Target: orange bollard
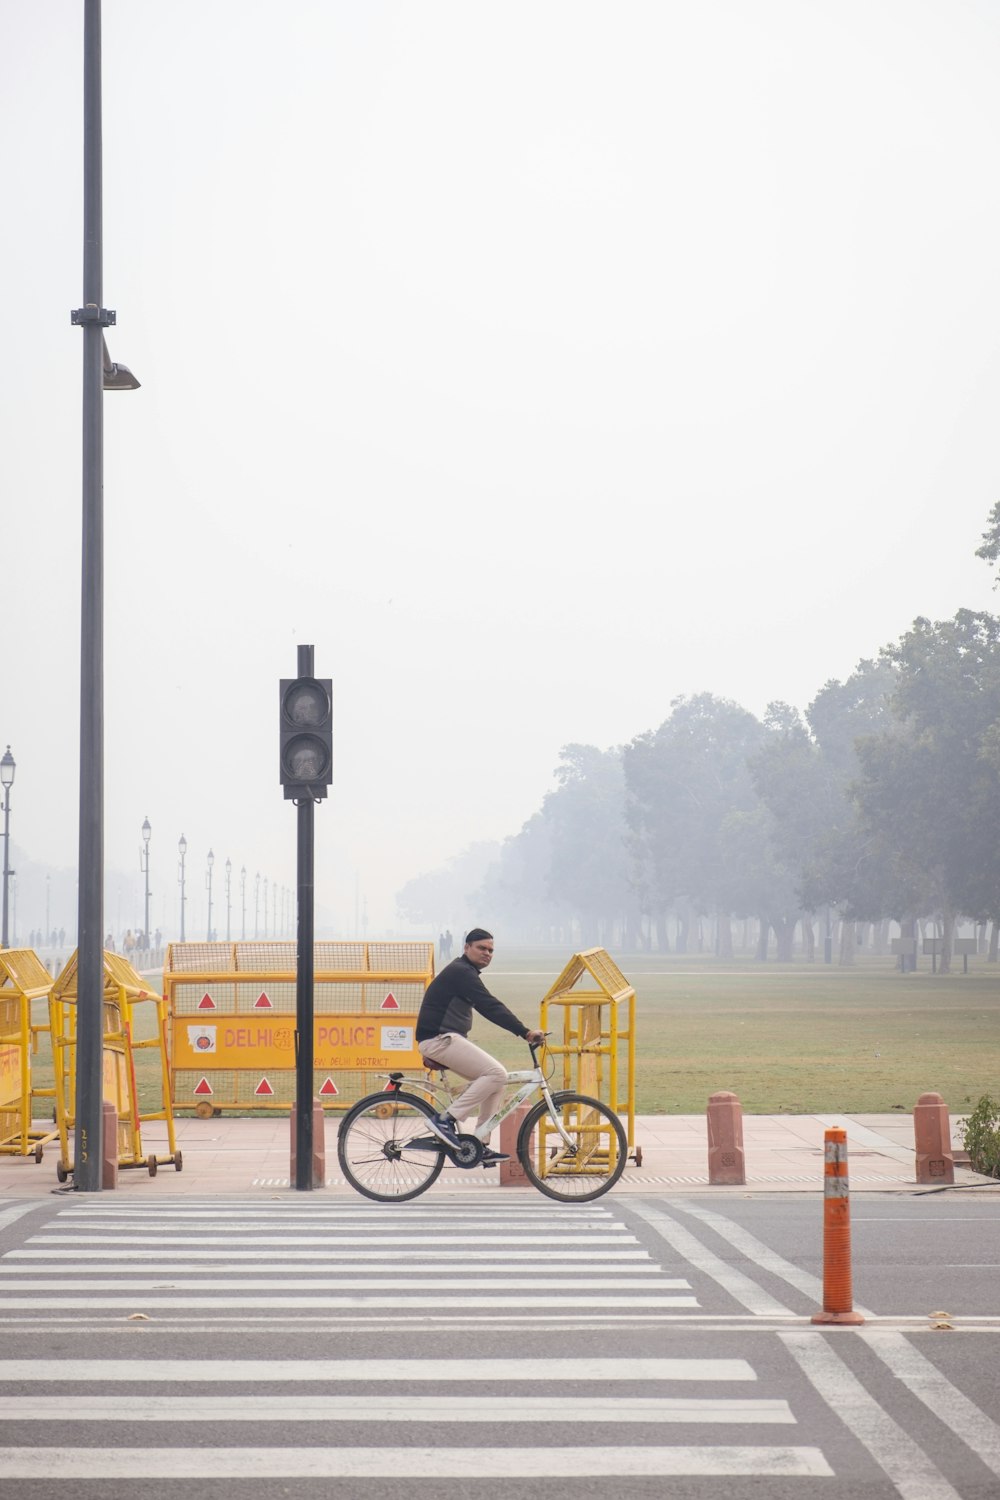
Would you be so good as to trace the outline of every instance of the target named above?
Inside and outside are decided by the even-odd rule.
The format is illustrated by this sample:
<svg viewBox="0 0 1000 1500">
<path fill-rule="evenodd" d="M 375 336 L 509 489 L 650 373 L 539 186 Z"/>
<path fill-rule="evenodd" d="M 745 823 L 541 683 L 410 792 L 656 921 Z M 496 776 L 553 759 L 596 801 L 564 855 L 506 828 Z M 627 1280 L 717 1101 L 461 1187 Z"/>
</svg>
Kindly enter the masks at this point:
<svg viewBox="0 0 1000 1500">
<path fill-rule="evenodd" d="M 951 1144 L 951 1125 L 947 1107 L 940 1093 L 928 1092 L 920 1096 L 913 1112 L 916 1160 L 916 1178 L 919 1183 L 954 1184 L 954 1160 Z"/>
<path fill-rule="evenodd" d="M 742 1125 L 742 1107 L 736 1095 L 727 1091 L 720 1091 L 710 1096 L 707 1110 L 709 1183 L 716 1185 L 744 1185 L 746 1181 Z"/>
<path fill-rule="evenodd" d="M 526 1186 L 530 1185 L 523 1169 L 517 1159 L 516 1150 L 517 1138 L 523 1121 L 529 1111 L 530 1106 L 525 1104 L 512 1111 L 500 1124 L 500 1150 L 508 1154 L 511 1159 L 498 1165 L 499 1186 Z"/>
<path fill-rule="evenodd" d="M 858 1325 L 864 1323 L 864 1317 L 853 1310 L 850 1237 L 849 1186 L 846 1131 L 841 1128 L 832 1128 L 825 1131 L 823 1298 L 823 1310 L 814 1314 L 811 1320 L 814 1324 Z"/>
<path fill-rule="evenodd" d="M 326 1185 L 325 1155 L 325 1119 L 322 1103 L 318 1100 L 313 1100 L 313 1140 L 312 1163 L 312 1188 L 322 1187 Z M 297 1140 L 296 1136 L 297 1114 L 297 1103 L 292 1103 L 290 1113 L 290 1183 L 294 1187 L 297 1177 Z"/>
<path fill-rule="evenodd" d="M 114 1105 L 105 1100 L 102 1105 L 102 1150 L 101 1185 L 102 1189 L 116 1190 L 118 1186 L 118 1116 Z"/>
</svg>

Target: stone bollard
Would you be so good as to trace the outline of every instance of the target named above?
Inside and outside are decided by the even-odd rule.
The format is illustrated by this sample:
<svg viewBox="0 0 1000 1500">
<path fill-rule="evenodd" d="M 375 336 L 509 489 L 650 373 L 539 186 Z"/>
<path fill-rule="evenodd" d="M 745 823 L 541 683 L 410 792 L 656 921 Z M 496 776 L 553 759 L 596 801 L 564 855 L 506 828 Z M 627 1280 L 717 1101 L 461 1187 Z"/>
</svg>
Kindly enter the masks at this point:
<svg viewBox="0 0 1000 1500">
<path fill-rule="evenodd" d="M 954 1184 L 954 1160 L 951 1144 L 951 1127 L 949 1113 L 942 1096 L 934 1091 L 920 1095 L 913 1113 L 917 1181 L 921 1183 Z"/>
<path fill-rule="evenodd" d="M 320 1100 L 312 1100 L 313 1120 L 312 1183 L 313 1188 L 324 1187 L 326 1183 L 325 1156 L 325 1116 Z M 292 1103 L 290 1114 L 290 1185 L 295 1188 L 297 1175 L 297 1103 Z"/>
<path fill-rule="evenodd" d="M 709 1183 L 715 1185 L 744 1185 L 746 1180 L 742 1128 L 742 1107 L 734 1093 L 721 1091 L 710 1096 L 707 1110 Z"/>
<path fill-rule="evenodd" d="M 113 1104 L 105 1100 L 102 1105 L 102 1156 L 101 1183 L 102 1189 L 116 1190 L 118 1186 L 118 1115 Z"/>
<path fill-rule="evenodd" d="M 526 1103 L 513 1111 L 500 1123 L 500 1151 L 507 1153 L 511 1159 L 498 1165 L 499 1186 L 525 1186 L 530 1185 L 523 1169 L 517 1159 L 516 1150 L 517 1138 L 523 1121 L 531 1108 Z"/>
</svg>

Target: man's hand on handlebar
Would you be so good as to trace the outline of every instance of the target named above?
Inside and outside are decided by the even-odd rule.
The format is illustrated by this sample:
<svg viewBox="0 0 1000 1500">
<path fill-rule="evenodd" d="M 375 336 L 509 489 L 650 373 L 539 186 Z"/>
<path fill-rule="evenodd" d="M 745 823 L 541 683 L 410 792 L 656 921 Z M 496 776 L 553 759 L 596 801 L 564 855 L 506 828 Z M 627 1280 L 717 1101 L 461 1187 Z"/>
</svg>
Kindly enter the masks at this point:
<svg viewBox="0 0 1000 1500">
<path fill-rule="evenodd" d="M 532 1030 L 527 1033 L 525 1039 L 528 1044 L 533 1046 L 541 1044 L 547 1035 L 546 1031 Z"/>
</svg>

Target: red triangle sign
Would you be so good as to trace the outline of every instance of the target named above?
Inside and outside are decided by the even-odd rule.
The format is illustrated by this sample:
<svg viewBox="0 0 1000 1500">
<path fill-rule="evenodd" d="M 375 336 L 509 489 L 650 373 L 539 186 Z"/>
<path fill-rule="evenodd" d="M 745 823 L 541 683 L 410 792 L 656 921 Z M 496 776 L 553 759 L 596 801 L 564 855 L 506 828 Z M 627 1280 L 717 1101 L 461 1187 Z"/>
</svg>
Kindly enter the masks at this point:
<svg viewBox="0 0 1000 1500">
<path fill-rule="evenodd" d="M 320 1096 L 335 1096 L 340 1093 L 331 1077 L 328 1077 L 318 1091 Z"/>
<path fill-rule="evenodd" d="M 266 1077 L 263 1076 L 255 1090 L 255 1096 L 273 1096 L 274 1091 Z"/>
<path fill-rule="evenodd" d="M 272 1002 L 266 992 L 262 992 L 254 1004 L 254 1008 L 260 1009 L 273 1008 Z"/>
<path fill-rule="evenodd" d="M 392 1081 L 388 1081 L 385 1085 L 382 1091 L 385 1092 L 396 1092 L 396 1086 Z"/>
<path fill-rule="evenodd" d="M 388 992 L 383 1001 L 380 1008 L 384 1010 L 400 1010 L 399 1004 L 392 992 Z"/>
<path fill-rule="evenodd" d="M 203 996 L 197 1007 L 199 1010 L 212 1009 L 216 1009 L 216 1003 L 210 994 L 206 992 Z"/>
<path fill-rule="evenodd" d="M 202 1077 L 198 1084 L 194 1087 L 193 1094 L 200 1096 L 209 1096 L 213 1095 L 214 1091 L 206 1077 Z"/>
</svg>

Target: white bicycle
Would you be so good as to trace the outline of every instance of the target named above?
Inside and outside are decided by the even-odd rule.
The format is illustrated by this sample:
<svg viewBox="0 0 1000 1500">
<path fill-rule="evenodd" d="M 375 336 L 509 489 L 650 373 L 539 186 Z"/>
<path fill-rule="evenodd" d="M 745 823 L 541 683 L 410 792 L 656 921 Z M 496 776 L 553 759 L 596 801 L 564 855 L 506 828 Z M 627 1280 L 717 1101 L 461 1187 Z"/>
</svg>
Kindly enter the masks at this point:
<svg viewBox="0 0 1000 1500">
<path fill-rule="evenodd" d="M 550 1091 L 534 1045 L 529 1043 L 533 1068 L 507 1073 L 511 1090 L 496 1113 L 472 1134 L 460 1134 L 458 1148 L 450 1147 L 431 1132 L 427 1120 L 447 1107 L 458 1091 L 448 1085 L 445 1069 L 437 1067 L 422 1078 L 390 1072 L 386 1089 L 361 1099 L 343 1116 L 338 1133 L 338 1159 L 346 1180 L 362 1195 L 379 1202 L 404 1202 L 421 1195 L 437 1180 L 446 1162 L 463 1169 L 475 1169 L 482 1162 L 486 1141 L 500 1122 L 535 1093 L 542 1096 L 521 1123 L 516 1146 L 516 1157 L 530 1182 L 544 1195 L 562 1202 L 589 1202 L 609 1191 L 622 1175 L 628 1156 L 626 1133 L 618 1116 L 603 1102 L 571 1091 Z"/>
</svg>

